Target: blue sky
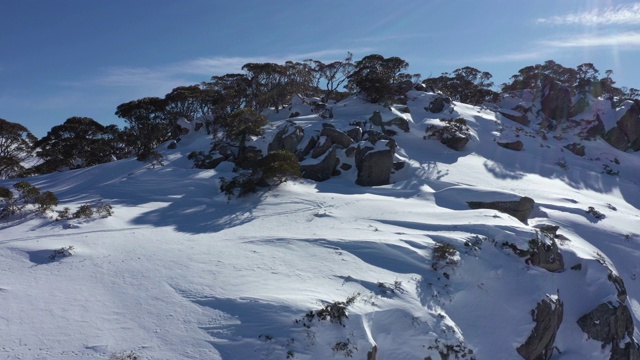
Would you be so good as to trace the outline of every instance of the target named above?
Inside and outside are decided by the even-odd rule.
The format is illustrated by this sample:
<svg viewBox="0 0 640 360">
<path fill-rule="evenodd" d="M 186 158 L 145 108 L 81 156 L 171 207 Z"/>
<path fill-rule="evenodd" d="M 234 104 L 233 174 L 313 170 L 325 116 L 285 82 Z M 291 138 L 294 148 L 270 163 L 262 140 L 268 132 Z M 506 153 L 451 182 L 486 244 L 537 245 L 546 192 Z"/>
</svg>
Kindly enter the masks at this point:
<svg viewBox="0 0 640 360">
<path fill-rule="evenodd" d="M 590 0 L 484 1 L 441 1 L 415 0 L 411 1 L 333 0 L 320 1 L 260 0 L 0 0 L 0 118 L 23 124 L 39 137 L 71 116 L 88 116 L 103 124 L 125 124 L 113 114 L 119 104 L 146 96 L 163 96 L 176 86 L 193 84 L 208 80 L 211 76 L 241 71 L 241 65 L 250 62 L 278 62 L 311 58 L 325 61 L 342 60 L 350 50 L 356 59 L 375 53 L 387 56 L 399 56 L 410 63 L 409 71 L 426 77 L 468 66 L 492 73 L 497 84 L 505 82 L 522 67 L 552 59 L 565 66 L 574 67 L 585 62 L 592 62 L 601 72 L 611 68 L 618 85 L 640 88 L 640 3 Z"/>
</svg>

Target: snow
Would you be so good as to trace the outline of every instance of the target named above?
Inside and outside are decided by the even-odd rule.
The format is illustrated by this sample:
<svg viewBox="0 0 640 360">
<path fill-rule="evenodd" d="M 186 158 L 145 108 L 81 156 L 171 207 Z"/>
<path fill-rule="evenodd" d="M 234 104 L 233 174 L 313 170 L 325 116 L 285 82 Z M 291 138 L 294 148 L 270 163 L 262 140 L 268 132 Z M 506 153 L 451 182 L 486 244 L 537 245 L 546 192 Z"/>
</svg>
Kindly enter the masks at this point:
<svg viewBox="0 0 640 360">
<path fill-rule="evenodd" d="M 534 131 L 500 117 L 488 109 L 455 103 L 443 114 L 430 114 L 423 109 L 435 95 L 410 91 L 409 115 L 352 97 L 333 106 L 334 119 L 321 120 L 298 99 L 292 108 L 303 116 L 288 119 L 289 111 L 269 114 L 272 132 L 291 119 L 305 129 L 305 134 L 317 134 L 325 121 L 342 128 L 355 121 L 367 121 L 374 111 L 380 111 L 384 122 L 400 115 L 410 120 L 411 132 L 398 132 L 396 161 L 405 161 L 405 167 L 392 175 L 392 184 L 373 188 L 355 185 L 351 171 L 321 183 L 295 179 L 267 192 L 230 200 L 218 190 L 220 177 L 232 178 L 233 163 L 223 163 L 214 170 L 193 169 L 187 155 L 194 150 L 206 150 L 211 140 L 201 132 L 187 134 L 173 151 L 161 145 L 165 165 L 156 167 L 130 159 L 87 168 L 25 179 L 44 191 L 53 191 L 61 201 L 58 209 L 102 202 L 113 206 L 113 217 L 55 221 L 55 214 L 14 217 L 0 223 L 0 299 L 4 309 L 0 315 L 0 357 L 10 359 L 110 358 L 112 354 L 131 350 L 144 359 L 283 359 L 292 353 L 295 359 L 343 359 L 351 350 L 354 358 L 363 359 L 375 344 L 379 359 L 408 359 L 439 358 L 434 343 L 463 344 L 479 359 L 518 359 L 515 348 L 524 342 L 534 325 L 530 313 L 540 299 L 558 297 L 564 304 L 564 319 L 555 343 L 562 352 L 553 359 L 608 359 L 609 353 L 579 330 L 575 320 L 603 302 L 616 299 L 616 287 L 606 279 L 610 269 L 624 279 L 636 327 L 640 318 L 640 264 L 638 154 L 619 152 L 602 141 L 585 142 L 588 156 L 581 158 L 561 149 L 565 140 L 543 139 Z M 557 240 L 568 270 L 555 274 L 529 265 L 500 244 L 510 242 L 524 249 L 542 224 L 558 225 L 564 240 Z M 453 151 L 436 141 L 422 139 L 427 125 L 442 117 L 464 117 L 474 137 L 462 152 Z M 469 210 L 465 201 L 513 200 L 523 196 L 532 197 L 537 203 L 528 225 L 495 210 Z M 342 325 L 328 320 L 303 322 L 305 314 L 356 296 Z M 454 264 L 433 270 L 433 248 L 442 243 L 455 247 Z M 494 141 L 507 138 L 523 140 L 524 149 L 519 153 L 498 147 Z M 72 256 L 48 260 L 54 250 L 73 245 Z M 601 172 L 604 162 L 621 173 L 616 177 Z M 606 216 L 599 221 L 586 212 L 590 205 Z M 265 150 L 270 134 L 255 140 L 258 147 Z M 566 171 L 555 164 L 561 157 L 569 164 Z M 0 186 L 10 187 L 17 179 L 0 180 Z M 615 110 L 602 121 L 615 124 Z M 581 263 L 582 270 L 568 269 Z"/>
</svg>

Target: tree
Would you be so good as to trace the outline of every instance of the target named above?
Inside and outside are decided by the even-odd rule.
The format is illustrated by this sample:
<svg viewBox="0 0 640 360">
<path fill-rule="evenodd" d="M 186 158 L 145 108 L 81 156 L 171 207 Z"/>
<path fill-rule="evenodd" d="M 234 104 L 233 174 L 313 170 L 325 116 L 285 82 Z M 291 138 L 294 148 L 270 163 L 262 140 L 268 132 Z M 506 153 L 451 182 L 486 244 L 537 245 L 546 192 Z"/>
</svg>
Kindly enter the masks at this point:
<svg viewBox="0 0 640 360">
<path fill-rule="evenodd" d="M 240 154 L 246 146 L 246 141 L 249 136 L 257 136 L 262 135 L 264 131 L 263 128 L 268 122 L 266 117 L 255 110 L 247 108 L 243 108 L 235 111 L 226 119 L 224 126 L 227 140 L 231 143 L 238 145 L 239 151 Z"/>
<path fill-rule="evenodd" d="M 20 176 L 25 171 L 24 163 L 34 156 L 31 149 L 33 144 L 37 139 L 27 128 L 20 124 L 11 122 L 0 118 L 0 179 Z"/>
<path fill-rule="evenodd" d="M 166 113 L 173 123 L 176 123 L 179 118 L 184 118 L 188 121 L 194 121 L 199 114 L 200 109 L 199 105 L 203 90 L 197 85 L 192 85 L 188 86 L 182 86 L 174 88 L 171 92 L 165 95 L 166 107 Z"/>
<path fill-rule="evenodd" d="M 117 155 L 118 139 L 117 128 L 113 125 L 107 128 L 89 117 L 71 117 L 61 125 L 55 126 L 41 139 L 34 144 L 38 156 L 45 161 L 34 168 L 36 173 L 49 173 L 66 168 L 71 169 L 87 167 L 109 162 Z"/>
<path fill-rule="evenodd" d="M 315 75 L 315 87 L 320 87 L 320 83 L 323 82 L 326 87 L 322 96 L 322 102 L 326 103 L 330 100 L 335 100 L 334 95 L 344 84 L 355 69 L 351 53 L 348 53 L 348 56 L 344 60 L 332 62 L 328 64 L 325 64 L 320 61 L 306 60 L 314 64 L 313 71 Z"/>
<path fill-rule="evenodd" d="M 401 94 L 398 92 L 400 83 L 411 79 L 411 75 L 401 72 L 408 68 L 408 63 L 404 60 L 398 57 L 385 58 L 377 54 L 373 54 L 365 57 L 355 63 L 355 71 L 348 78 L 347 88 L 352 92 L 361 94 L 364 98 L 371 102 L 376 103 L 385 100 L 391 100 Z"/>
<path fill-rule="evenodd" d="M 423 81 L 423 85 L 437 89 L 456 101 L 475 105 L 479 105 L 486 101 L 495 101 L 499 94 L 489 89 L 494 85 L 491 80 L 492 76 L 489 72 L 483 72 L 469 66 L 457 69 L 451 74 L 447 73 L 443 73 L 440 77 L 427 79 Z"/>
<path fill-rule="evenodd" d="M 155 148 L 161 143 L 171 138 L 172 134 L 175 134 L 175 123 L 171 122 L 166 113 L 166 108 L 167 104 L 166 100 L 156 97 L 147 97 L 141 99 L 132 101 L 119 105 L 115 114 L 119 117 L 125 119 L 129 126 L 123 131 L 127 134 L 126 139 L 131 142 L 127 145 L 132 147 L 137 158 L 142 161 L 149 159 L 155 152 Z"/>
</svg>

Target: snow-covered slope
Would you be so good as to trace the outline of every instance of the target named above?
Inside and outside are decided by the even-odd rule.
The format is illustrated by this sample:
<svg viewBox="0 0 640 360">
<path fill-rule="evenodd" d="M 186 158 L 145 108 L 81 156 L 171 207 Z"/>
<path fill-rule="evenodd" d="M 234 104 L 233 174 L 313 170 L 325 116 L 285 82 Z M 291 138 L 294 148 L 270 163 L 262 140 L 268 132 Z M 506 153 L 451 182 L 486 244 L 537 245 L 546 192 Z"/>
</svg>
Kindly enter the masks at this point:
<svg viewBox="0 0 640 360">
<path fill-rule="evenodd" d="M 358 121 L 366 121 L 378 110 L 385 121 L 399 116 L 408 120 L 410 132 L 398 131 L 395 159 L 406 165 L 392 174 L 391 185 L 368 187 L 355 185 L 356 167 L 326 181 L 293 180 L 267 192 L 230 200 L 218 190 L 220 177 L 232 177 L 233 164 L 224 162 L 214 170 L 193 169 L 187 155 L 194 150 L 206 150 L 210 141 L 203 133 L 189 133 L 173 151 L 163 146 L 164 166 L 154 166 L 128 159 L 89 168 L 25 179 L 42 190 L 53 191 L 61 201 L 57 211 L 69 206 L 72 212 L 84 204 L 111 204 L 115 214 L 105 218 L 55 220 L 57 214 L 16 216 L 0 222 L 0 357 L 10 359 L 86 359 L 137 354 L 141 359 L 326 359 L 350 357 L 361 359 L 436 359 L 448 352 L 451 358 L 520 359 L 515 349 L 526 341 L 535 325 L 531 312 L 540 300 L 558 297 L 564 304 L 564 316 L 555 341 L 554 359 L 608 359 L 611 348 L 586 336 L 575 321 L 605 301 L 618 302 L 618 291 L 608 277 L 618 274 L 626 286 L 626 301 L 637 327 L 640 316 L 640 202 L 638 176 L 639 154 L 620 152 L 601 140 L 583 142 L 587 154 L 580 158 L 562 147 L 574 140 L 563 136 L 543 138 L 535 131 L 486 108 L 455 103 L 436 115 L 425 110 L 435 95 L 415 91 L 409 94 L 409 114 L 350 98 L 334 106 L 334 119 L 323 120 L 298 104 L 300 116 L 293 120 L 310 136 L 319 132 L 324 121 L 340 128 Z M 553 273 L 527 263 L 505 244 L 527 249 L 530 240 L 543 238 L 539 229 L 545 225 L 559 226 L 556 239 L 567 270 Z M 435 140 L 424 140 L 425 130 L 441 118 L 462 118 L 470 127 L 471 140 L 462 151 L 453 151 Z M 465 202 L 513 199 L 525 195 L 537 203 L 526 225 L 509 215 L 493 210 L 470 210 Z M 254 143 L 264 151 L 277 130 L 286 123 L 290 111 L 272 115 L 268 133 Z M 522 140 L 523 151 L 506 150 L 495 143 Z M 72 256 L 49 259 L 54 250 L 72 246 Z M 443 244 L 457 251 L 441 258 L 436 254 Z M 15 180 L 0 180 L 0 186 L 11 187 Z M 603 216 L 600 220 L 587 211 L 590 207 Z M 606 174 L 604 164 L 619 175 Z"/>
</svg>

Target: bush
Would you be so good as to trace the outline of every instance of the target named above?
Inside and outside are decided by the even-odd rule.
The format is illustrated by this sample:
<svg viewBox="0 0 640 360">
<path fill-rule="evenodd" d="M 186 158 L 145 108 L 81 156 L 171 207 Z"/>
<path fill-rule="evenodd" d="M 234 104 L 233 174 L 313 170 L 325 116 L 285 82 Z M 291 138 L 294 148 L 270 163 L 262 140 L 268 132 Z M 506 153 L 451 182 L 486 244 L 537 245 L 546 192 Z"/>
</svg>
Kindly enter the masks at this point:
<svg viewBox="0 0 640 360">
<path fill-rule="evenodd" d="M 63 210 L 58 213 L 58 216 L 56 220 L 65 220 L 70 218 L 71 216 L 69 207 L 64 207 Z"/>
<path fill-rule="evenodd" d="M 78 209 L 73 215 L 74 218 L 89 218 L 93 216 L 94 212 L 91 206 L 92 205 L 85 204 L 81 205 Z"/>
<path fill-rule="evenodd" d="M 438 270 L 448 266 L 457 266 L 458 262 L 456 258 L 458 252 L 453 245 L 448 244 L 444 243 L 438 243 L 433 249 L 433 259 L 432 268 L 437 271 Z"/>
<path fill-rule="evenodd" d="M 295 154 L 285 150 L 278 150 L 270 153 L 257 161 L 257 172 L 261 173 L 262 180 L 266 181 L 270 185 L 278 185 L 284 182 L 289 178 L 294 177 L 299 177 L 301 173 L 300 164 Z"/>
<path fill-rule="evenodd" d="M 99 217 L 104 218 L 108 217 L 113 215 L 113 209 L 111 205 L 109 204 L 101 203 L 96 206 L 96 210 L 95 211 Z"/>
<path fill-rule="evenodd" d="M 131 351 L 126 351 L 128 352 L 120 352 L 112 354 L 111 359 L 112 360 L 140 360 L 141 358 L 135 352 Z"/>
<path fill-rule="evenodd" d="M 21 181 L 14 184 L 13 187 L 17 190 L 19 194 L 18 198 L 25 204 L 31 204 L 36 202 L 36 198 L 40 195 L 40 190 L 36 187 L 29 183 L 25 181 Z"/>
<path fill-rule="evenodd" d="M 49 191 L 46 191 L 35 197 L 35 203 L 38 207 L 38 213 L 44 213 L 49 210 L 58 205 L 58 199 L 54 193 Z"/>
<path fill-rule="evenodd" d="M 59 258 L 72 256 L 73 255 L 72 250 L 76 249 L 72 246 L 68 246 L 53 251 L 51 255 L 49 256 L 49 260 L 54 261 Z"/>
</svg>

